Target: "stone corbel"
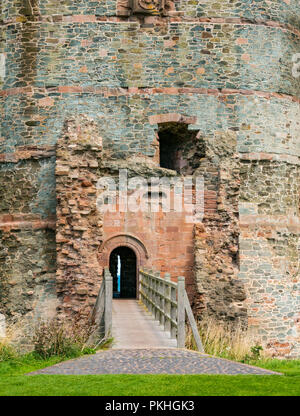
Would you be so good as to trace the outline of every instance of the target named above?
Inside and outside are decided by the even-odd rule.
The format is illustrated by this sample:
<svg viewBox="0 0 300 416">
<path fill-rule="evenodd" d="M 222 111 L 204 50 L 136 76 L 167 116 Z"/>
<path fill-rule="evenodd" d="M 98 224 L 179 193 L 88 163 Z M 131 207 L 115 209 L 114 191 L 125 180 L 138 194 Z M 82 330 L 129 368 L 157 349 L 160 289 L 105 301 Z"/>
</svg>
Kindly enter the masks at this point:
<svg viewBox="0 0 300 416">
<path fill-rule="evenodd" d="M 132 8 L 133 14 L 156 15 L 160 15 L 163 13 L 165 4 L 165 0 L 131 0 L 132 4 Z"/>
<path fill-rule="evenodd" d="M 132 15 L 144 15 L 161 16 L 165 16 L 177 14 L 173 0 L 117 0 L 117 16 L 124 17 L 128 17 Z"/>
</svg>

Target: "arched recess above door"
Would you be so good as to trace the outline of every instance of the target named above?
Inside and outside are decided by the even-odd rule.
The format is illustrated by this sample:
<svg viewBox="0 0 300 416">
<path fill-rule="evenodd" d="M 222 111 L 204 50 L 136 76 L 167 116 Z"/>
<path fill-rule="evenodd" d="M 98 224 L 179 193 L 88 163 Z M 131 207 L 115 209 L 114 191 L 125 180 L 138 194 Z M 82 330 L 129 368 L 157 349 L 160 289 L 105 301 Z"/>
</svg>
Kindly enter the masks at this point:
<svg viewBox="0 0 300 416">
<path fill-rule="evenodd" d="M 111 236 L 102 243 L 99 250 L 99 262 L 102 267 L 106 267 L 108 265 L 110 253 L 116 248 L 121 246 L 125 246 L 131 248 L 135 253 L 137 257 L 137 263 L 139 266 L 144 265 L 146 261 L 149 257 L 147 249 L 139 238 L 131 234 L 122 233 L 120 234 L 116 234 Z"/>
</svg>

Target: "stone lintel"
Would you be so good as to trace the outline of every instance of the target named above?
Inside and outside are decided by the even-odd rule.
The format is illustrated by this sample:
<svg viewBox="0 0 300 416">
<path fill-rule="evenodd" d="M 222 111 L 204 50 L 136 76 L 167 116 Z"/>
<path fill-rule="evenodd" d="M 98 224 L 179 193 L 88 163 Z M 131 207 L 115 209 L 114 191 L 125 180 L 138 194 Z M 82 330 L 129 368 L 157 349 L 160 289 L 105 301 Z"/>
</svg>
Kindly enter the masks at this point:
<svg viewBox="0 0 300 416">
<path fill-rule="evenodd" d="M 55 230 L 56 226 L 56 222 L 55 217 L 49 217 L 45 219 L 40 217 L 41 216 L 34 214 L 30 214 L 15 213 L 11 214 L 4 214 L 0 215 L 0 230 L 7 232 L 14 230 L 28 229 L 32 230 L 45 229 L 50 229 Z"/>
</svg>

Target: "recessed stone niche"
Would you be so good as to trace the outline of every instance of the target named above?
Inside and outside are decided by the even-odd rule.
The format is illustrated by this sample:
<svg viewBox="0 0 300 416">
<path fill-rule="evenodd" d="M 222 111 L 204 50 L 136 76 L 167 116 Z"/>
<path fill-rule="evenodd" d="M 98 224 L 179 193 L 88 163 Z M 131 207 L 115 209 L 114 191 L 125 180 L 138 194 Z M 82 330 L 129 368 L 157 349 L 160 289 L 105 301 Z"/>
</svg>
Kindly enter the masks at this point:
<svg viewBox="0 0 300 416">
<path fill-rule="evenodd" d="M 132 12 L 135 14 L 144 14 L 157 15 L 162 13 L 164 9 L 165 4 L 165 0 L 132 0 Z"/>
<path fill-rule="evenodd" d="M 120 16 L 143 15 L 155 15 L 153 16 L 159 15 L 163 16 L 167 15 L 175 9 L 174 5 L 172 0 L 118 0 L 117 5 L 117 15 Z"/>
</svg>

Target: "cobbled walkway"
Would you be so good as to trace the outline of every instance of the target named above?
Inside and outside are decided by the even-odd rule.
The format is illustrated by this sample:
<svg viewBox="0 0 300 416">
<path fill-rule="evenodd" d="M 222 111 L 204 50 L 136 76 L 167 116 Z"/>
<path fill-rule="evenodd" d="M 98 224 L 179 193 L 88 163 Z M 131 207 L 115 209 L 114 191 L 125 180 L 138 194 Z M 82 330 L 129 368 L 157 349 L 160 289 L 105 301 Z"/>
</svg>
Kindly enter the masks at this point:
<svg viewBox="0 0 300 416">
<path fill-rule="evenodd" d="M 115 349 L 113 350 L 101 351 L 95 354 L 64 362 L 29 374 L 29 375 L 46 374 L 77 375 L 120 374 L 201 374 L 244 375 L 248 374 L 257 375 L 269 375 L 280 374 L 271 371 L 231 361 L 210 356 L 196 352 L 187 350 L 175 349 Z"/>
</svg>

